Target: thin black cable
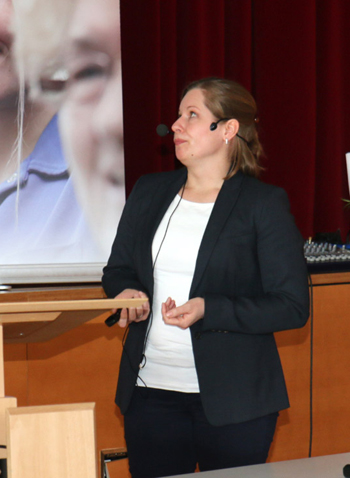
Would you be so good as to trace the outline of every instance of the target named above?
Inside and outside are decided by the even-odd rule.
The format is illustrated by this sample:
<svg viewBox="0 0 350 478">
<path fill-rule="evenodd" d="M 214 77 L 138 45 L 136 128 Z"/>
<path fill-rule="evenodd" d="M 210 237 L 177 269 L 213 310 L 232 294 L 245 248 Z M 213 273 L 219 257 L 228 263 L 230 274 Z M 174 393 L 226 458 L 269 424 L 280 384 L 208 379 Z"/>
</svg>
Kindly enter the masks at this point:
<svg viewBox="0 0 350 478">
<path fill-rule="evenodd" d="M 147 385 L 144 381 L 139 375 L 139 370 L 145 367 L 147 361 L 145 353 L 146 346 L 153 319 L 153 314 L 152 309 L 150 312 L 149 323 L 146 334 L 143 347 L 142 357 L 139 366 L 138 370 L 134 370 L 132 361 L 129 356 L 125 347 L 126 339 L 129 331 L 130 323 L 126 328 L 122 340 L 122 347 L 128 360 L 131 369 L 135 375 L 136 379 L 136 384 L 138 379 L 142 382 L 145 388 L 147 388 Z M 183 196 L 187 180 L 187 178 L 182 187 L 180 198 L 176 206 L 172 212 L 169 218 L 164 235 L 158 250 L 154 261 L 152 265 L 152 275 L 154 272 L 155 265 L 162 247 L 169 228 L 170 222 L 175 212 L 179 206 Z"/>
<path fill-rule="evenodd" d="M 152 267 L 152 276 L 154 273 L 154 269 L 159 255 L 166 237 L 170 224 L 172 218 L 174 214 L 178 208 L 183 198 L 183 196 L 185 188 L 187 182 L 187 178 L 184 184 L 181 191 L 180 198 L 176 206 L 172 212 L 169 218 L 163 237 L 159 247 L 155 258 Z M 145 353 L 146 346 L 149 335 L 153 320 L 153 314 L 151 311 L 149 323 L 145 337 L 143 350 L 141 363 L 140 364 L 140 369 L 144 368 L 147 362 L 147 359 Z"/>
<path fill-rule="evenodd" d="M 309 413 L 310 417 L 309 430 L 310 430 L 309 435 L 309 450 L 308 457 L 312 456 L 313 431 L 313 353 L 314 337 L 313 322 L 314 324 L 313 318 L 314 314 L 313 301 L 313 286 L 312 279 L 310 274 L 308 274 L 308 278 L 310 291 L 310 383 L 309 387 L 310 393 Z"/>
<path fill-rule="evenodd" d="M 167 224 L 165 232 L 160 245 L 154 261 L 152 267 L 152 273 L 154 273 L 154 269 L 160 252 L 167 234 L 171 220 L 175 212 L 179 206 L 181 201 L 182 201 L 187 179 L 186 180 L 182 188 L 180 198 L 176 206 L 170 216 Z"/>
<path fill-rule="evenodd" d="M 126 357 L 127 357 L 130 367 L 132 371 L 135 375 L 135 383 L 139 379 L 144 385 L 147 389 L 147 385 L 146 384 L 140 376 L 139 378 L 139 368 L 136 372 L 133 367 L 133 364 L 126 350 L 125 346 L 126 340 L 129 331 L 129 327 L 130 325 L 129 323 L 124 332 L 122 340 L 122 347 Z"/>
</svg>

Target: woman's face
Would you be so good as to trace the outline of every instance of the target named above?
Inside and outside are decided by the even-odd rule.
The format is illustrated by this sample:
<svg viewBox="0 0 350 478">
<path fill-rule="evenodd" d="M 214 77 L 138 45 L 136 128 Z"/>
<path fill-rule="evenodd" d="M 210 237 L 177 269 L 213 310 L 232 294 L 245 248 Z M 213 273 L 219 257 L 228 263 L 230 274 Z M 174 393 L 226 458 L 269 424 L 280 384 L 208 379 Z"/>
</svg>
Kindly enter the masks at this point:
<svg viewBox="0 0 350 478">
<path fill-rule="evenodd" d="M 13 38 L 10 32 L 10 28 L 12 16 L 12 2 L 9 0 L 0 0 L 0 108 L 16 107 L 17 98 L 19 85 L 16 70 L 13 61 L 12 48 Z"/>
<path fill-rule="evenodd" d="M 115 231 L 125 201 L 124 182 L 123 118 L 122 113 L 122 81 L 121 72 L 119 0 L 79 0 L 71 25 L 66 60 L 69 76 L 66 97 L 60 112 L 60 125 L 64 149 L 69 162 L 79 201 L 84 209 L 90 224 L 105 253 L 109 254 Z"/>
<path fill-rule="evenodd" d="M 197 160 L 215 160 L 216 156 L 225 151 L 225 145 L 221 127 L 213 131 L 210 130 L 211 123 L 217 120 L 204 103 L 204 95 L 202 89 L 194 89 L 189 91 L 181 101 L 179 109 L 179 116 L 176 122 L 171 126 L 174 133 L 174 139 L 176 156 L 184 165 L 188 166 L 197 162 Z"/>
</svg>

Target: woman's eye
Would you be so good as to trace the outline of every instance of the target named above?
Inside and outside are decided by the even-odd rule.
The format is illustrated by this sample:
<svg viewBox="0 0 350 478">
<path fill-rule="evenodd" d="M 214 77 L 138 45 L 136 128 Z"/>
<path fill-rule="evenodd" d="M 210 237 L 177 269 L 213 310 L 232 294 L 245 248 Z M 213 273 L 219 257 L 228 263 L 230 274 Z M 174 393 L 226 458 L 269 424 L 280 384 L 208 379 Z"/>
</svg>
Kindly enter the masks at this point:
<svg viewBox="0 0 350 478">
<path fill-rule="evenodd" d="M 194 117 L 198 116 L 197 115 L 195 112 L 191 111 L 189 115 L 191 118 Z"/>
</svg>

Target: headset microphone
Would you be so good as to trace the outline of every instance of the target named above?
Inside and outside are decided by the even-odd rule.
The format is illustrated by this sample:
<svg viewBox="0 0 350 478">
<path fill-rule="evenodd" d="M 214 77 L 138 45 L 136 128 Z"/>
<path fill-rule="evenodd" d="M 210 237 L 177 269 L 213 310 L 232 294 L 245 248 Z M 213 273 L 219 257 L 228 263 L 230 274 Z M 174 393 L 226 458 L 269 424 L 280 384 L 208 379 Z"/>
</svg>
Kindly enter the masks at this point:
<svg viewBox="0 0 350 478">
<path fill-rule="evenodd" d="M 220 123 L 222 121 L 226 121 L 232 118 L 222 118 L 215 122 L 211 123 L 210 127 L 210 131 L 215 131 L 217 128 L 218 123 Z M 237 133 L 236 132 L 236 136 L 242 140 L 249 146 L 249 142 L 243 137 Z"/>
<path fill-rule="evenodd" d="M 210 131 L 215 131 L 217 128 L 218 123 L 220 123 L 222 121 L 226 121 L 230 119 L 231 118 L 222 118 L 220 119 L 216 122 L 211 123 L 210 127 Z"/>
<path fill-rule="evenodd" d="M 168 134 L 173 134 L 173 132 L 169 130 L 168 126 L 164 124 L 159 124 L 156 129 L 156 131 L 159 136 L 164 137 Z M 221 118 L 223 119 L 219 119 L 217 122 L 213 122 L 210 126 L 210 131 L 213 131 L 217 129 L 217 125 L 222 121 L 228 120 L 230 118 Z"/>
<path fill-rule="evenodd" d="M 162 137 L 166 136 L 168 134 L 173 134 L 173 132 L 169 130 L 169 128 L 164 124 L 159 124 L 156 129 L 157 134 Z"/>
<path fill-rule="evenodd" d="M 168 134 L 174 134 L 173 131 L 170 131 L 166 124 L 159 124 L 156 129 L 157 134 L 162 137 L 164 137 Z M 218 124 L 222 121 L 227 121 L 232 118 L 222 118 L 215 122 L 211 123 L 210 126 L 210 131 L 215 131 L 217 128 Z M 243 140 L 246 144 L 249 144 L 247 140 L 243 137 L 241 135 L 237 134 L 237 138 L 238 137 Z"/>
<path fill-rule="evenodd" d="M 156 129 L 157 134 L 162 137 L 164 137 L 168 134 L 173 134 L 173 132 L 169 130 L 168 126 L 164 124 L 159 124 Z M 231 119 L 229 118 L 222 118 L 215 122 L 211 123 L 210 127 L 210 131 L 213 131 L 217 129 L 217 125 L 222 121 L 225 121 Z"/>
</svg>

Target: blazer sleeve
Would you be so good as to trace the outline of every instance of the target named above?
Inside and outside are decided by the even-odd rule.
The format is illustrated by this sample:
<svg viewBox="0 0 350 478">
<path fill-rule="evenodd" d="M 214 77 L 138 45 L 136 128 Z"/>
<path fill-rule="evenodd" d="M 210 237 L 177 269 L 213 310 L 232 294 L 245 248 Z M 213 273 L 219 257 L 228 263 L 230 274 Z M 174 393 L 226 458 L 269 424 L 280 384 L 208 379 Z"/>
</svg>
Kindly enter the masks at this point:
<svg viewBox="0 0 350 478">
<path fill-rule="evenodd" d="M 265 201 L 259 201 L 254 216 L 256 239 L 256 250 L 261 286 L 261 292 L 254 295 L 237 296 L 233 290 L 231 295 L 224 295 L 209 292 L 204 294 L 205 304 L 205 313 L 202 323 L 202 332 L 209 331 L 223 331 L 248 334 L 266 334 L 304 326 L 309 316 L 309 299 L 307 269 L 303 251 L 303 240 L 295 224 L 289 209 L 289 203 L 287 195 L 283 189 L 273 188 Z"/>
<path fill-rule="evenodd" d="M 108 297 L 114 297 L 124 290 L 129 288 L 145 292 L 147 295 L 147 291 L 138 278 L 134 261 L 134 247 L 137 230 L 137 226 L 140 216 L 140 210 L 142 202 L 140 191 L 142 191 L 142 177 L 135 185 L 126 203 L 119 223 L 116 237 L 114 241 L 109 259 L 107 264 L 103 270 L 102 285 Z"/>
</svg>

